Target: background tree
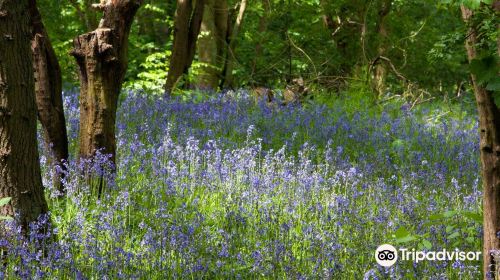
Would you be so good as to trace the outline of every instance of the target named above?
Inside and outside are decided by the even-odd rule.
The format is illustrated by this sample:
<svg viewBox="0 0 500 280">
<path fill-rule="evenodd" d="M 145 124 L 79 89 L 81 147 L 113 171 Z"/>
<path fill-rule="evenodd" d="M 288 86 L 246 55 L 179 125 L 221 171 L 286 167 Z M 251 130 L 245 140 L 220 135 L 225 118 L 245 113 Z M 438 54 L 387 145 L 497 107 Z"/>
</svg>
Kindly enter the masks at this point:
<svg viewBox="0 0 500 280">
<path fill-rule="evenodd" d="M 178 0 L 177 5 L 175 18 L 173 47 L 172 48 L 172 55 L 170 61 L 170 65 L 164 91 L 170 93 L 184 73 L 187 74 L 195 55 L 196 49 L 196 44 L 200 30 L 203 17 L 204 6 L 205 0 Z"/>
<path fill-rule="evenodd" d="M 201 35 L 198 40 L 198 59 L 201 65 L 197 79 L 197 88 L 203 88 L 218 89 L 220 79 L 221 81 L 222 68 L 224 63 L 226 44 L 225 40 L 228 24 L 228 9 L 227 0 L 206 0 L 201 28 Z"/>
<path fill-rule="evenodd" d="M 262 57 L 263 51 L 263 47 L 262 45 L 265 39 L 265 36 L 268 26 L 269 17 L 271 9 L 270 4 L 271 0 L 261 0 L 262 9 L 259 15 L 258 30 L 257 28 L 258 33 L 256 35 L 258 38 L 255 45 L 255 55 L 252 62 L 251 70 L 250 79 L 253 80 L 253 76 L 257 70 L 258 59 Z"/>
<path fill-rule="evenodd" d="M 49 151 L 54 163 L 64 170 L 65 165 L 61 163 L 68 161 L 68 142 L 62 95 L 62 85 L 61 70 L 55 53 L 38 10 L 36 0 L 30 0 L 30 13 L 32 37 L 31 42 L 31 46 L 33 54 L 33 60 L 35 80 L 35 86 L 36 100 L 38 111 L 38 116 L 44 130 L 45 146 Z M 54 186 L 62 191 L 62 185 L 61 180 L 64 172 L 60 172 L 54 171 Z"/>
<path fill-rule="evenodd" d="M 242 0 L 239 4 L 239 8 L 234 24 L 231 24 L 230 31 L 227 36 L 227 46 L 228 44 L 227 55 L 223 70 L 223 80 L 220 85 L 225 88 L 229 88 L 234 87 L 233 76 L 233 71 L 234 65 L 236 58 L 235 49 L 239 32 L 241 28 L 247 7 L 247 0 Z"/>
<path fill-rule="evenodd" d="M 385 54 L 387 46 L 388 32 L 385 21 L 387 17 L 391 10 L 392 0 L 385 0 L 381 1 L 378 12 L 378 18 L 376 24 L 376 31 L 378 35 L 377 46 L 377 57 L 374 59 L 378 61 L 376 62 L 374 69 L 373 80 L 373 84 L 375 91 L 379 97 L 385 93 L 386 87 L 386 78 L 387 74 L 386 63 L 388 62 L 381 59 Z"/>
<path fill-rule="evenodd" d="M 91 158 L 99 150 L 106 154 L 111 154 L 111 159 L 114 163 L 116 152 L 115 123 L 117 106 L 122 84 L 127 68 L 127 62 L 128 38 L 134 16 L 141 4 L 142 0 L 107 0 L 93 6 L 103 12 L 103 16 L 97 29 L 91 32 L 81 35 L 74 39 L 74 48 L 71 53 L 75 58 L 79 67 L 80 89 L 80 144 L 79 155 L 83 158 Z"/>
<path fill-rule="evenodd" d="M 498 235 L 500 231 L 500 111 L 499 106 L 500 88 L 498 84 L 498 46 L 493 42 L 485 42 L 485 32 L 481 36 L 478 31 L 490 8 L 483 3 L 474 9 L 473 5 L 461 5 L 462 18 L 469 27 L 466 39 L 466 46 L 467 54 L 472 71 L 471 78 L 478 109 L 480 138 L 480 154 L 482 169 L 483 193 L 483 243 L 483 263 L 484 279 L 492 279 L 498 276 L 500 266 L 497 262 L 500 248 L 500 239 Z M 489 16 L 498 16 L 499 10 L 492 9 Z M 482 13 L 481 18 L 475 17 L 475 13 Z"/>
<path fill-rule="evenodd" d="M 462 23 L 456 11 L 436 5 L 436 1 L 424 0 L 392 1 L 390 12 L 384 18 L 383 25 L 378 24 L 385 0 L 368 1 L 360 0 L 353 1 L 313 0 L 297 1 L 270 0 L 266 1 L 249 1 L 246 7 L 244 20 L 232 51 L 235 61 L 232 72 L 234 87 L 254 86 L 283 87 L 291 78 L 302 76 L 308 84 L 313 83 L 326 91 L 334 91 L 341 95 L 352 88 L 362 86 L 371 91 L 375 69 L 387 68 L 385 93 L 405 94 L 410 84 L 427 92 L 454 93 L 467 79 L 460 39 Z M 168 72 L 171 77 L 170 84 L 184 73 L 187 83 L 199 82 L 201 77 L 213 77 L 219 61 L 212 67 L 207 67 L 209 49 L 214 50 L 214 41 L 204 37 L 209 32 L 202 32 L 200 38 L 203 42 L 189 44 L 199 49 L 189 52 L 187 67 L 180 65 L 183 50 L 189 50 L 186 46 L 173 48 L 174 16 L 178 1 L 145 0 L 136 17 L 130 33 L 130 59 L 124 87 L 155 92 L 164 92 Z M 77 66 L 66 55 L 72 44 L 71 38 L 89 31 L 85 18 L 86 11 L 96 14 L 83 0 L 67 1 L 39 0 L 39 8 L 61 66 L 65 87 L 78 86 Z M 203 6 L 210 7 L 212 2 L 226 4 L 233 11 L 227 24 L 229 33 L 233 30 L 241 0 L 210 0 Z M 185 4 L 191 3 L 191 13 L 185 19 L 193 19 L 197 1 L 181 1 Z M 384 26 L 388 34 L 380 37 L 379 26 Z M 391 61 L 378 59 L 381 46 L 385 57 Z M 429 75 L 419 75 L 421 67 L 426 67 Z M 404 81 L 393 71 L 393 67 L 409 81 Z M 224 46 L 224 55 L 228 55 L 227 48 L 229 41 Z M 223 21 L 224 14 L 213 18 Z M 186 22 L 185 26 L 189 26 L 196 21 Z M 181 41 L 174 43 L 181 46 Z M 169 70 L 171 64 L 176 66 Z M 189 71 L 191 64 L 195 66 Z"/>
<path fill-rule="evenodd" d="M 0 215 L 14 215 L 25 231 L 30 222 L 34 221 L 42 214 L 47 212 L 47 204 L 44 197 L 36 137 L 36 111 L 32 57 L 30 46 L 31 31 L 30 31 L 29 0 L 0 0 L 0 41 L 0 197 L 12 197 L 11 204 L 0 209 Z"/>
</svg>

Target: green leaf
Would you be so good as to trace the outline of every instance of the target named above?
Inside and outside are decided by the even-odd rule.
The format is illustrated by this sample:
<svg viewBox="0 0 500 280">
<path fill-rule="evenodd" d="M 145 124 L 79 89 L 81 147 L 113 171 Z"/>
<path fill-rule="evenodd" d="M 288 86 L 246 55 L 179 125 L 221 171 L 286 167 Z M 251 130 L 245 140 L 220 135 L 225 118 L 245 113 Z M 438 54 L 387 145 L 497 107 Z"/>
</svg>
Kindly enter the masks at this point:
<svg viewBox="0 0 500 280">
<path fill-rule="evenodd" d="M 413 273 L 411 273 L 407 272 L 404 278 L 404 279 L 413 280 L 415 279 L 415 277 Z"/>
<path fill-rule="evenodd" d="M 434 214 L 430 215 L 429 219 L 432 221 L 434 221 L 439 220 L 444 218 L 443 214 L 439 213 L 438 214 Z"/>
<path fill-rule="evenodd" d="M 482 223 L 483 221 L 483 219 L 482 214 L 475 212 L 464 212 L 464 216 L 473 220 L 479 223 Z"/>
<path fill-rule="evenodd" d="M 422 242 L 423 246 L 428 250 L 432 249 L 432 245 L 427 239 L 423 239 Z"/>
<path fill-rule="evenodd" d="M 500 92 L 500 77 L 498 76 L 496 76 L 488 81 L 487 84 L 486 89 L 490 91 L 499 92 Z"/>
<path fill-rule="evenodd" d="M 467 7 L 473 10 L 479 9 L 481 1 L 479 0 L 462 0 L 462 4 Z"/>
<path fill-rule="evenodd" d="M 494 80 L 498 78 L 498 68 L 497 57 L 492 55 L 487 55 L 480 58 L 473 59 L 471 62 L 469 67 L 472 74 L 476 76 L 478 83 L 482 85 Z"/>
<path fill-rule="evenodd" d="M 467 237 L 466 240 L 467 242 L 473 244 L 471 243 L 475 243 L 475 238 L 473 237 Z"/>
<path fill-rule="evenodd" d="M 404 243 L 412 241 L 417 240 L 417 237 L 415 236 L 409 235 L 407 236 L 402 238 L 398 238 L 396 239 L 396 243 Z"/>
<path fill-rule="evenodd" d="M 456 211 L 447 211 L 443 213 L 443 217 L 445 218 L 449 218 L 453 216 L 458 212 Z"/>
<path fill-rule="evenodd" d="M 412 235 L 407 231 L 405 227 L 401 227 L 395 232 L 396 242 L 397 243 L 404 243 L 412 241 L 417 239 L 417 237 Z"/>
<path fill-rule="evenodd" d="M 6 197 L 1 199 L 0 200 L 0 207 L 4 206 L 10 202 L 12 198 L 10 197 Z"/>
<path fill-rule="evenodd" d="M 397 139 L 392 142 L 392 148 L 395 149 L 401 149 L 405 147 L 405 143 L 404 140 L 400 139 Z"/>
<path fill-rule="evenodd" d="M 452 232 L 455 228 L 455 226 L 450 225 L 446 227 L 446 233 L 448 233 Z"/>
<path fill-rule="evenodd" d="M 407 229 L 403 227 L 399 227 L 395 233 L 396 238 L 398 239 L 403 238 L 411 234 L 406 230 Z"/>
<path fill-rule="evenodd" d="M 13 220 L 13 218 L 9 216 L 0 216 L 0 220 L 5 220 L 9 221 Z"/>
<path fill-rule="evenodd" d="M 451 239 L 449 240 L 456 238 L 460 236 L 459 232 L 455 232 L 447 237 L 449 238 L 447 239 Z"/>
</svg>

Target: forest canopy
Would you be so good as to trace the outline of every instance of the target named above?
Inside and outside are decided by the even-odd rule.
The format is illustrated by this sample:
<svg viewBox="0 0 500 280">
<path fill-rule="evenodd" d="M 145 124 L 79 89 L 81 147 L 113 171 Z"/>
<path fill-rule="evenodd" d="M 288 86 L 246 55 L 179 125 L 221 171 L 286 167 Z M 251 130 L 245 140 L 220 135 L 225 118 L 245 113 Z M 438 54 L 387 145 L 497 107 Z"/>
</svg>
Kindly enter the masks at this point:
<svg viewBox="0 0 500 280">
<path fill-rule="evenodd" d="M 322 89 L 334 91 L 343 90 L 350 85 L 370 78 L 378 65 L 387 68 L 387 88 L 380 89 L 382 95 L 387 92 L 417 94 L 418 90 L 434 94 L 454 94 L 468 81 L 467 60 L 463 47 L 466 26 L 462 22 L 459 9 L 450 9 L 448 3 L 432 1 L 336 1 L 318 0 L 284 1 L 263 0 L 259 1 L 249 1 L 231 55 L 234 59 L 234 88 L 253 86 L 283 87 L 295 77 L 302 77 Z M 165 80 L 173 43 L 173 28 L 176 5 L 175 1 L 150 1 L 145 2 L 138 12 L 130 34 L 130 55 L 129 66 L 125 81 L 125 87 L 159 92 Z M 40 9 L 50 37 L 60 60 L 66 86 L 78 85 L 76 67 L 71 57 L 66 54 L 71 50 L 73 37 L 97 27 L 99 14 L 91 8 L 90 1 L 62 1 L 40 0 Z M 225 33 L 218 37 L 215 23 L 209 24 L 209 13 L 215 12 L 219 1 L 208 1 L 201 32 L 198 36 L 201 44 L 191 67 L 182 82 L 186 84 L 186 88 L 194 88 L 203 83 L 205 71 L 221 72 L 227 57 L 228 28 L 235 23 L 241 1 L 227 1 Z M 491 37 L 495 36 L 496 29 L 494 16 L 490 16 L 483 26 Z M 222 51 L 218 50 L 216 40 L 222 40 Z"/>
</svg>

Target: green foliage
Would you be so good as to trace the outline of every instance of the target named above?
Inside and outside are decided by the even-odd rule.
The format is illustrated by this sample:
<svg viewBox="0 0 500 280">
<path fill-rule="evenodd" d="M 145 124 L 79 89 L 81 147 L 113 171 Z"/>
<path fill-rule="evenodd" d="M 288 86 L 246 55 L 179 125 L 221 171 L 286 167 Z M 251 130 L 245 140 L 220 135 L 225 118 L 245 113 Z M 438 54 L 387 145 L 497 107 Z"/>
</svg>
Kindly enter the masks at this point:
<svg viewBox="0 0 500 280">
<path fill-rule="evenodd" d="M 0 207 L 2 207 L 6 205 L 10 202 L 12 198 L 10 197 L 7 197 L 0 199 Z M 9 216 L 4 216 L 0 215 L 0 220 L 13 220 L 13 218 Z"/>
<path fill-rule="evenodd" d="M 485 86 L 488 90 L 495 91 L 500 91 L 500 78 L 498 74 L 499 67 L 499 63 L 498 56 L 494 55 L 489 55 L 480 57 L 473 60 L 470 64 L 470 71 L 476 76 L 477 82 L 481 85 Z"/>
<path fill-rule="evenodd" d="M 283 87 L 294 78 L 300 76 L 328 90 L 342 91 L 351 86 L 350 78 L 357 77 L 357 70 L 368 66 L 378 55 L 380 43 L 385 44 L 385 56 L 389 58 L 396 69 L 413 83 L 430 92 L 455 92 L 457 84 L 467 80 L 463 42 L 465 30 L 455 6 L 462 3 L 483 12 L 479 0 L 446 1 L 414 0 L 406 1 L 394 0 L 385 22 L 388 38 L 381 38 L 378 33 L 379 11 L 383 1 L 312 0 L 296 1 L 269 0 L 270 10 L 266 10 L 262 1 L 249 1 L 240 34 L 236 39 L 234 78 L 237 87 L 251 86 Z M 168 53 L 171 49 L 173 37 L 173 21 L 176 5 L 175 1 L 146 0 L 138 12 L 129 37 L 129 61 L 125 87 L 135 89 L 142 88 L 149 92 L 156 92 L 160 89 L 168 67 Z M 66 86 L 73 86 L 78 84 L 75 60 L 68 53 L 72 47 L 72 39 L 88 30 L 85 17 L 98 19 L 101 15 L 88 8 L 83 1 L 76 1 L 79 11 L 68 1 L 39 0 L 39 6 L 46 26 L 62 67 L 63 79 Z M 490 15 L 482 17 L 481 33 L 486 41 L 493 42 L 497 35 L 495 18 Z M 193 66 L 185 80 L 186 86 L 192 83 L 207 67 L 195 59 Z M 397 93 L 405 87 L 388 67 L 388 92 Z M 232 0 L 227 2 L 234 22 L 236 12 L 234 8 L 239 1 Z M 323 20 L 324 15 L 334 20 L 335 30 L 327 28 Z M 490 87 L 497 87 L 497 82 L 491 81 Z M 365 25 L 365 33 L 360 32 Z M 486 4 L 492 1 L 481 1 Z M 255 48 L 260 45 L 260 51 Z M 422 75 L 423 68 L 426 74 Z"/>
<path fill-rule="evenodd" d="M 126 86 L 139 89 L 139 84 L 144 83 L 146 87 L 144 90 L 149 91 L 155 91 L 164 80 L 153 81 L 154 76 L 160 79 L 167 73 L 160 74 L 159 72 L 168 70 L 169 58 L 173 36 L 172 32 L 173 20 L 175 9 L 175 3 L 168 1 L 152 0 L 148 0 L 139 10 L 135 18 L 135 23 L 133 24 L 129 39 L 129 61 L 127 74 L 125 78 Z M 138 83 L 134 85 L 137 79 Z"/>
<path fill-rule="evenodd" d="M 11 201 L 11 197 L 6 197 L 1 199 L 0 200 L 0 207 L 4 206 L 10 202 Z"/>
<path fill-rule="evenodd" d="M 158 94 L 163 92 L 165 90 L 163 88 L 166 81 L 169 65 L 168 63 L 171 52 L 169 51 L 165 51 L 163 52 L 159 52 L 148 55 L 145 60 L 141 65 L 140 71 L 135 79 L 126 82 L 124 87 L 137 90 L 144 90 L 144 91 Z"/>
<path fill-rule="evenodd" d="M 463 240 L 457 237 L 462 237 L 468 244 L 475 245 L 480 244 L 481 240 L 477 237 L 477 225 L 481 225 L 483 221 L 482 214 L 483 213 L 467 211 L 446 211 L 446 212 L 434 214 L 430 216 L 427 225 L 432 226 L 445 226 L 445 230 L 448 235 L 447 239 L 452 242 L 453 246 L 460 246 L 463 242 Z M 467 217 L 466 221 L 460 217 Z"/>
<path fill-rule="evenodd" d="M 487 90 L 493 93 L 494 102 L 500 107 L 500 61 L 498 55 L 498 48 L 497 41 L 500 35 L 498 27 L 500 24 L 500 19 L 497 12 L 490 8 L 491 1 L 481 1 L 489 5 L 480 5 L 476 4 L 469 7 L 474 10 L 473 16 L 468 23 L 469 27 L 474 29 L 476 32 L 476 45 L 473 46 L 477 53 L 477 57 L 470 62 L 469 69 L 470 73 L 474 74 L 476 78 L 476 82 Z"/>
<path fill-rule="evenodd" d="M 463 246 L 464 240 L 466 244 L 478 247 L 481 241 L 477 234 L 477 226 L 482 224 L 483 220 L 481 213 L 468 211 L 454 211 L 450 210 L 430 215 L 427 223 L 425 224 L 429 229 L 434 228 L 434 230 L 444 230 L 447 241 L 451 243 L 452 246 L 457 247 Z M 397 229 L 390 237 L 398 244 L 416 244 L 417 248 L 431 250 L 433 244 L 429 241 L 430 237 L 430 231 L 423 234 L 418 234 L 414 233 L 402 226 Z M 462 217 L 468 218 L 464 220 Z"/>
<path fill-rule="evenodd" d="M 84 23 L 80 19 L 77 12 L 74 7 L 70 5 L 69 1 L 38 0 L 37 3 L 45 26 L 54 49 L 57 55 L 61 68 L 63 83 L 68 88 L 78 85 L 77 67 L 73 57 L 69 53 L 73 47 L 72 40 L 77 36 L 87 31 Z"/>
<path fill-rule="evenodd" d="M 481 4 L 485 4 L 490 5 L 493 3 L 493 0 L 440 0 L 437 4 L 452 6 L 464 5 L 466 7 L 473 10 L 479 9 L 481 6 Z"/>
<path fill-rule="evenodd" d="M 96 12 L 84 3 L 93 1 L 65 1 L 37 0 L 38 6 L 41 13 L 46 28 L 61 65 L 63 82 L 66 88 L 71 88 L 78 85 L 77 67 L 74 59 L 69 53 L 72 48 L 72 40 L 79 35 L 90 31 L 87 26 L 86 17 L 88 17 L 97 23 L 101 13 Z M 149 64 L 146 60 L 152 55 L 156 53 L 160 53 L 170 49 L 171 35 L 170 27 L 173 25 L 173 17 L 175 9 L 175 2 L 170 1 L 152 0 L 146 0 L 136 15 L 129 39 L 129 63 L 126 77 L 127 85 L 133 84 L 133 80 L 137 78 L 139 73 L 144 70 L 144 64 Z M 151 82 L 150 75 L 144 74 L 149 78 L 138 78 L 145 79 L 144 83 Z M 73 5 L 70 3 L 76 3 L 79 10 Z M 149 86 L 146 90 L 150 90 Z"/>
<path fill-rule="evenodd" d="M 460 0 L 459 3 L 462 4 L 467 7 L 474 10 L 478 9 L 481 5 L 481 4 L 485 4 L 490 5 L 493 3 L 493 0 Z"/>
</svg>

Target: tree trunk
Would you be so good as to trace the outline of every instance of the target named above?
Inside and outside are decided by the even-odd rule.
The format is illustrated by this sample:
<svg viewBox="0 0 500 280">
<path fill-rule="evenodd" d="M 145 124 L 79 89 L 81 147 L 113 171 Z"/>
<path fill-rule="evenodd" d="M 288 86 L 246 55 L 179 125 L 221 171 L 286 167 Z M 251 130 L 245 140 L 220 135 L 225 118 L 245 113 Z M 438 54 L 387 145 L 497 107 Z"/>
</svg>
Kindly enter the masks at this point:
<svg viewBox="0 0 500 280">
<path fill-rule="evenodd" d="M 335 44 L 340 56 L 342 58 L 339 62 L 339 69 L 341 75 L 347 75 L 351 70 L 352 65 L 348 61 L 350 55 L 349 52 L 350 43 L 352 44 L 353 39 L 353 35 L 359 33 L 359 27 L 349 22 L 349 15 L 345 14 L 341 14 L 334 16 L 332 15 L 328 6 L 328 1 L 321 0 L 320 4 L 323 10 L 323 14 L 322 18 L 324 26 L 331 32 L 330 35 Z M 340 9 L 347 13 L 348 12 L 342 8 Z"/>
<path fill-rule="evenodd" d="M 378 43 L 378 50 L 377 48 L 378 57 L 384 56 L 386 51 L 388 34 L 385 23 L 387 16 L 390 12 L 392 4 L 392 0 L 383 0 L 380 8 L 378 14 L 379 15 L 377 24 L 376 28 L 379 42 Z M 386 89 L 386 84 L 387 70 L 386 65 L 383 60 L 378 59 L 374 69 L 373 87 L 377 94 L 377 98 L 382 96 Z"/>
<path fill-rule="evenodd" d="M 0 209 L 0 215 L 10 215 L 16 218 L 26 233 L 28 229 L 28 224 L 47 212 L 47 205 L 45 200 L 42 182 L 36 136 L 36 110 L 32 57 L 30 46 L 29 0 L 0 0 L 0 62 L 0 198 L 11 197 L 12 200 L 10 204 Z M 2 227 L 1 232 L 6 229 Z"/>
<path fill-rule="evenodd" d="M 233 87 L 233 74 L 232 74 L 234 66 L 234 62 L 236 57 L 235 55 L 235 51 L 237 40 L 238 34 L 241 28 L 241 24 L 242 24 L 247 5 L 247 0 L 242 0 L 240 4 L 239 11 L 231 33 L 230 34 L 229 42 L 225 64 L 223 71 L 224 79 L 222 83 L 222 88 L 229 88 Z"/>
<path fill-rule="evenodd" d="M 478 83 L 475 75 L 471 74 L 478 111 L 479 117 L 480 139 L 480 156 L 482 167 L 483 195 L 483 213 L 484 217 L 483 226 L 484 241 L 483 246 L 483 265 L 484 279 L 496 279 L 499 267 L 495 259 L 491 253 L 493 250 L 498 251 L 500 248 L 500 240 L 497 234 L 500 230 L 500 111 L 494 101 L 493 94 Z M 473 60 L 478 56 L 475 48 L 477 41 L 477 32 L 476 27 L 470 25 L 468 35 L 466 42 L 466 48 L 469 61 Z M 461 8 L 463 18 L 465 22 L 470 24 L 470 20 L 473 15 L 471 10 L 462 5 Z"/>
<path fill-rule="evenodd" d="M 262 16 L 260 17 L 259 22 L 258 28 L 259 36 L 263 36 L 267 29 L 268 23 L 268 18 L 271 10 L 270 1 L 271 0 L 262 0 L 262 4 L 264 11 Z M 252 62 L 252 72 L 251 72 L 252 79 L 257 69 L 258 65 L 258 59 L 262 56 L 263 48 L 262 46 L 263 42 L 263 37 L 260 37 L 255 47 L 255 54 L 254 58 Z"/>
<path fill-rule="evenodd" d="M 37 7 L 36 0 L 30 0 L 30 10 L 32 34 L 31 47 L 33 54 L 33 60 L 35 80 L 35 88 L 36 102 L 38 110 L 38 117 L 43 128 L 44 134 L 45 145 L 55 166 L 59 166 L 63 171 L 65 168 L 64 162 L 68 161 L 68 143 L 66 125 L 63 106 L 61 70 L 55 53 L 43 24 Z M 62 179 L 65 173 L 59 172 L 56 167 L 54 171 L 54 186 L 61 191 L 63 191 Z"/>
<path fill-rule="evenodd" d="M 198 49 L 199 61 L 203 63 L 200 74 L 197 78 L 197 88 L 213 89 L 217 89 L 220 80 L 221 72 L 224 62 L 225 36 L 227 32 L 227 27 L 228 11 L 227 0 L 206 0 L 205 5 L 203 19 L 201 26 L 201 32 L 205 34 L 198 39 Z"/>
<path fill-rule="evenodd" d="M 108 0 L 94 6 L 104 13 L 98 28 L 91 32 L 81 35 L 74 39 L 72 54 L 75 58 L 79 68 L 80 90 L 80 137 L 79 158 L 92 158 L 98 150 L 105 154 L 110 154 L 112 162 L 115 162 L 116 152 L 115 125 L 118 98 L 127 67 L 127 61 L 128 38 L 134 16 L 143 0 Z"/>
<path fill-rule="evenodd" d="M 197 39 L 200 31 L 204 8 L 205 0 L 197 0 L 193 10 L 193 0 L 178 0 L 174 25 L 174 39 L 171 59 L 165 87 L 166 93 L 170 93 L 175 87 L 182 75 L 187 73 L 191 65 L 195 55 Z"/>
</svg>

